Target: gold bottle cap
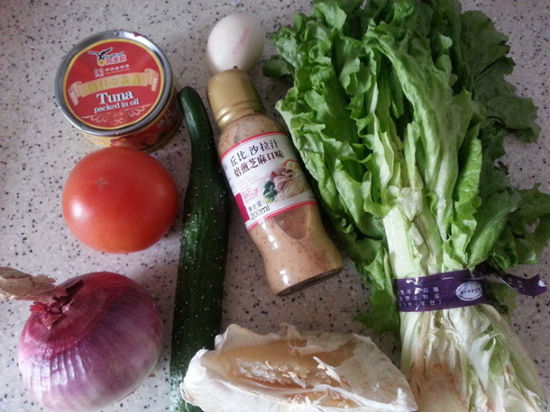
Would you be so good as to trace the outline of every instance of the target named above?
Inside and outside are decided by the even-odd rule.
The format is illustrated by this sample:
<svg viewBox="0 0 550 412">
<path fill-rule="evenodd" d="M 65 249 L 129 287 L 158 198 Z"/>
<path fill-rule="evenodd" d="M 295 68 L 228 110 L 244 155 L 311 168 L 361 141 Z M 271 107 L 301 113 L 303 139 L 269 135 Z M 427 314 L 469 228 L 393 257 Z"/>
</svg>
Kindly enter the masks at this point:
<svg viewBox="0 0 550 412">
<path fill-rule="evenodd" d="M 210 79 L 207 85 L 207 94 L 210 106 L 218 126 L 222 129 L 230 123 L 241 117 L 258 112 L 263 112 L 263 108 L 260 99 L 254 86 L 250 78 L 246 72 L 238 69 L 231 69 L 217 74 Z"/>
</svg>

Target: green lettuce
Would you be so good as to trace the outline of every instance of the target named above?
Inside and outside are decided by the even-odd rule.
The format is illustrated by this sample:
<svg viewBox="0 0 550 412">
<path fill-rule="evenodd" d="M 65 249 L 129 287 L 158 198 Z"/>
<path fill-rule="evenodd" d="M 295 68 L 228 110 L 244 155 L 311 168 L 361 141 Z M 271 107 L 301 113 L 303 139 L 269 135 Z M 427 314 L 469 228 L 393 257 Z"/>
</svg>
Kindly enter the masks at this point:
<svg viewBox="0 0 550 412">
<path fill-rule="evenodd" d="M 351 1 L 320 0 L 314 2 L 312 15 L 296 14 L 293 27 L 282 27 L 270 36 L 278 52 L 264 67 L 265 74 L 291 79 L 292 85 L 277 107 L 305 164 L 335 234 L 371 288 L 370 310 L 358 318 L 378 332 L 400 330 L 402 345 L 401 369 L 407 374 L 422 410 L 507 410 L 539 411 L 545 397 L 535 366 L 498 309 L 505 312 L 511 307 L 510 293 L 495 285 L 491 298 L 494 304 L 427 312 L 398 313 L 393 288 L 393 279 L 423 276 L 460 269 L 472 269 L 486 260 L 499 269 L 535 262 L 550 237 L 550 196 L 536 189 L 519 190 L 510 184 L 506 168 L 497 162 L 504 153 L 503 139 L 511 133 L 528 142 L 537 139 L 536 109 L 529 99 L 518 97 L 513 86 L 504 78 L 513 68 L 506 37 L 497 31 L 488 17 L 478 11 L 463 13 L 457 0 L 392 0 Z"/>
</svg>

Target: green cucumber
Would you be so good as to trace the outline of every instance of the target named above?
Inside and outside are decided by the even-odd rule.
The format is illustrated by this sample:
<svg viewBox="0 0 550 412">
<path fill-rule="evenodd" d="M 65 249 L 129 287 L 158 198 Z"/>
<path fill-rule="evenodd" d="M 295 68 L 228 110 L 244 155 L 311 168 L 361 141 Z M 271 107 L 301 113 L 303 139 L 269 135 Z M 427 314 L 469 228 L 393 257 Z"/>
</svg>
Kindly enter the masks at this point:
<svg viewBox="0 0 550 412">
<path fill-rule="evenodd" d="M 198 93 L 190 87 L 186 87 L 178 93 L 178 99 L 184 114 L 184 119 L 191 142 L 192 160 L 188 185 L 185 198 L 174 312 L 170 368 L 171 402 L 174 411 L 201 411 L 183 400 L 179 392 L 179 386 L 185 376 L 189 362 L 196 352 L 202 348 L 212 349 L 215 336 L 220 332 L 222 312 L 223 285 L 227 250 L 230 203 L 227 189 L 215 147 L 212 130 L 206 110 Z"/>
</svg>

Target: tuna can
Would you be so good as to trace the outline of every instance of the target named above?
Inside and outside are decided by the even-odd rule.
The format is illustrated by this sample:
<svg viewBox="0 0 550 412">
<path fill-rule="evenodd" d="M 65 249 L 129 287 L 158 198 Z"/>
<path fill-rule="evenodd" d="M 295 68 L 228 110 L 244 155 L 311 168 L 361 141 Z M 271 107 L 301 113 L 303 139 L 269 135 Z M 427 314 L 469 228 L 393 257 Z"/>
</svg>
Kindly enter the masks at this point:
<svg viewBox="0 0 550 412">
<path fill-rule="evenodd" d="M 58 70 L 55 81 L 55 95 L 58 104 L 66 118 L 85 136 L 93 143 L 101 147 L 116 146 L 125 146 L 144 151 L 151 151 L 166 143 L 178 129 L 182 119 L 182 115 L 178 105 L 171 67 L 166 57 L 159 47 L 146 37 L 137 33 L 120 30 L 112 30 L 90 36 L 75 46 L 63 60 Z"/>
</svg>

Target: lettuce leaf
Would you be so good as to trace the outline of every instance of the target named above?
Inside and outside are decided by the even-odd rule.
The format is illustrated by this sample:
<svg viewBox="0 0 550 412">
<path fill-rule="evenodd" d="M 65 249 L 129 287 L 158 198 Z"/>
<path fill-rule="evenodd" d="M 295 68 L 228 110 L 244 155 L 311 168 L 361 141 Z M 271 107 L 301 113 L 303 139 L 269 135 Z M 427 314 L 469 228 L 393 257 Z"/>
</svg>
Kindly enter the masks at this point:
<svg viewBox="0 0 550 412">
<path fill-rule="evenodd" d="M 537 138 L 540 128 L 535 124 L 536 109 L 529 99 L 516 96 L 515 89 L 505 78 L 513 67 L 505 37 L 482 12 L 463 12 L 457 0 L 372 0 L 363 5 L 359 1 L 314 0 L 312 16 L 297 14 L 293 27 L 283 27 L 269 36 L 279 53 L 266 64 L 266 74 L 291 78 L 292 86 L 277 107 L 312 178 L 322 205 L 341 244 L 371 287 L 370 309 L 358 318 L 376 331 L 395 331 L 399 326 L 402 340 L 402 367 L 418 392 L 420 404 L 434 399 L 439 383 L 448 388 L 443 397 L 451 404 L 474 410 L 488 404 L 521 406 L 525 410 L 537 410 L 545 396 L 534 365 L 500 314 L 489 305 L 420 313 L 397 313 L 393 279 L 414 277 L 473 267 L 487 260 L 499 268 L 534 262 L 550 238 L 550 196 L 536 189 L 519 190 L 510 184 L 506 168 L 497 161 L 504 154 L 503 139 L 511 133 L 528 142 Z M 509 297 L 496 287 L 492 298 L 497 308 L 507 311 Z"/>
</svg>

